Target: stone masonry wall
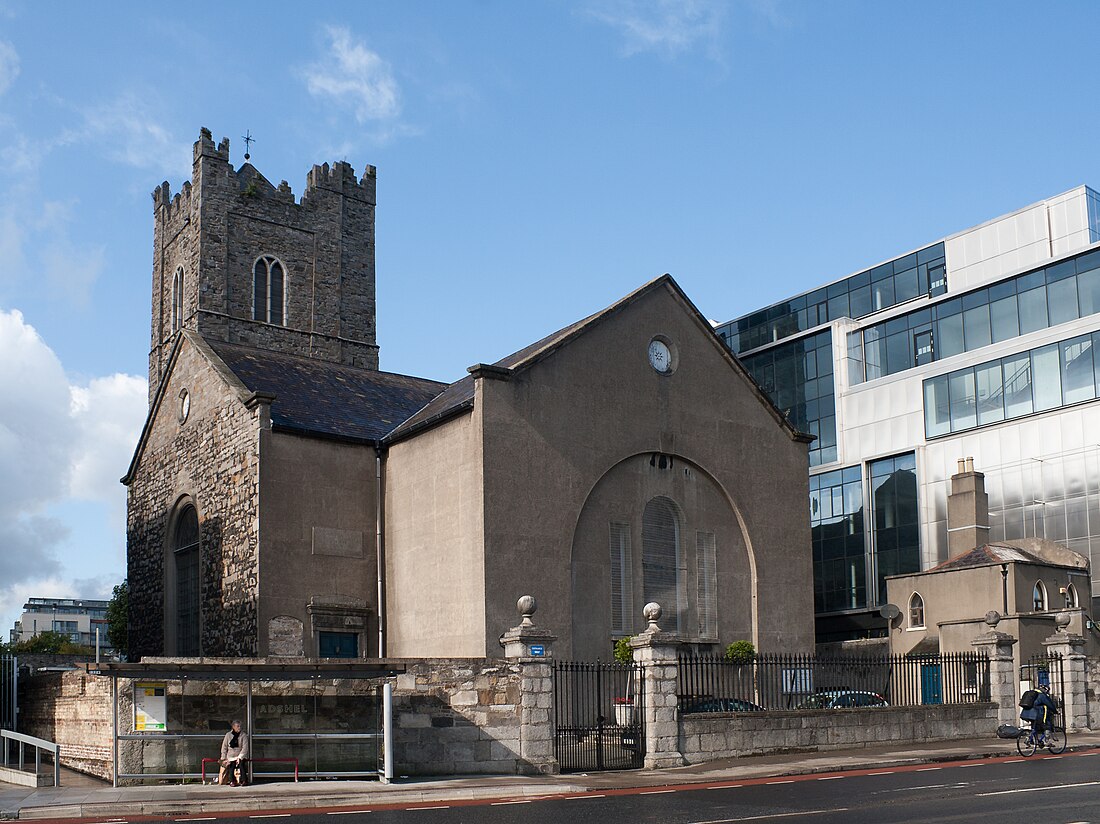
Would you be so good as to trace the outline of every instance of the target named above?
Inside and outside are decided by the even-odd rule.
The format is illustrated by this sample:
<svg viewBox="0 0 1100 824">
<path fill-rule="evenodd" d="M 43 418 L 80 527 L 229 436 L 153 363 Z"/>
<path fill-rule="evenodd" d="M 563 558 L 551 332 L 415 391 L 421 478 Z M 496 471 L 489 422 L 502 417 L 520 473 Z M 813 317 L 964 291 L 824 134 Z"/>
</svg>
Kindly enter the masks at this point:
<svg viewBox="0 0 1100 824">
<path fill-rule="evenodd" d="M 1088 657 L 1085 661 L 1086 689 L 1086 704 L 1088 708 L 1089 728 L 1095 730 L 1100 728 L 1100 658 Z"/>
<path fill-rule="evenodd" d="M 680 750 L 686 761 L 693 764 L 723 758 L 774 753 L 824 750 L 868 746 L 889 742 L 919 742 L 990 736 L 997 725 L 997 707 L 990 702 L 964 705 L 933 705 L 917 707 L 864 708 L 848 710 L 770 712 L 763 714 L 705 713 L 683 715 L 680 719 Z"/>
<path fill-rule="evenodd" d="M 213 338 L 373 369 L 378 367 L 375 322 L 375 257 L 374 214 L 376 199 L 375 168 L 368 166 L 360 179 L 347 162 L 312 167 L 300 203 L 285 181 L 273 187 L 249 163 L 235 170 L 230 160 L 228 139 L 215 146 L 211 134 L 204 129 L 194 146 L 192 178 L 174 196 L 167 181 L 153 192 L 154 218 L 153 279 L 149 399 L 153 398 L 165 368 L 173 340 L 171 292 L 175 273 L 181 266 L 184 274 L 183 326 Z M 286 325 L 253 321 L 252 269 L 261 254 L 273 255 L 281 261 L 286 271 Z"/>
<path fill-rule="evenodd" d="M 522 757 L 521 705 L 525 701 L 545 714 L 545 728 L 549 728 L 552 695 L 540 678 L 539 687 L 547 691 L 524 696 L 521 690 L 524 664 L 500 659 L 458 659 L 410 663 L 407 672 L 396 679 L 394 698 L 395 732 L 395 773 L 402 774 L 538 773 L 538 765 L 528 764 Z"/>
<path fill-rule="evenodd" d="M 60 744 L 62 765 L 109 781 L 111 774 L 112 742 L 111 687 L 109 679 L 92 676 L 82 671 L 38 673 L 21 677 L 19 684 L 19 732 Z"/>
<path fill-rule="evenodd" d="M 236 393 L 213 368 L 192 338 L 185 338 L 142 454 L 128 488 L 127 554 L 130 591 L 130 647 L 132 659 L 165 653 L 165 617 L 166 579 L 165 562 L 173 517 L 181 500 L 190 499 L 199 513 L 200 537 L 201 614 L 218 617 L 202 626 L 201 649 L 203 655 L 255 655 L 257 642 L 258 452 L 259 409 L 249 410 Z M 178 395 L 185 388 L 192 402 L 186 423 L 178 420 Z"/>
</svg>

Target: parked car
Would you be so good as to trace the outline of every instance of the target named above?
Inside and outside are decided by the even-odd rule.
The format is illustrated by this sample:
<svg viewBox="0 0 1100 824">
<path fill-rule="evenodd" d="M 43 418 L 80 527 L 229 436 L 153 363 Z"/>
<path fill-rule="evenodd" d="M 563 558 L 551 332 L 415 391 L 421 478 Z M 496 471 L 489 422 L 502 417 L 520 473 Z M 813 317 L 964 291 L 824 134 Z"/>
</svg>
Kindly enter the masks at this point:
<svg viewBox="0 0 1100 824">
<path fill-rule="evenodd" d="M 811 696 L 798 705 L 795 709 L 830 709 L 872 707 L 885 707 L 889 705 L 880 694 L 867 691 L 846 691 L 826 691 Z"/>
<path fill-rule="evenodd" d="M 742 699 L 720 698 L 706 698 L 691 702 L 683 712 L 688 713 L 725 712 L 761 712 L 766 711 L 764 707 Z"/>
</svg>

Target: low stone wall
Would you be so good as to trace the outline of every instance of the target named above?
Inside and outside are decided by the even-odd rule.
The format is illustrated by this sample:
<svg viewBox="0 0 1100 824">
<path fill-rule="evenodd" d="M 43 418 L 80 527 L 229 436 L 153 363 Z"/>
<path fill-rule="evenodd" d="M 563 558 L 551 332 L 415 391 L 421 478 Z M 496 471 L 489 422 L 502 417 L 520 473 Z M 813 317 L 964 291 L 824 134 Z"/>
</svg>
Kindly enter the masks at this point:
<svg viewBox="0 0 1100 824">
<path fill-rule="evenodd" d="M 19 732 L 57 743 L 61 746 L 61 761 L 63 765 L 84 773 L 110 780 L 111 774 L 112 740 L 111 687 L 109 679 L 91 676 L 82 670 L 62 672 L 43 672 L 21 677 L 19 683 Z"/>
<path fill-rule="evenodd" d="M 539 721 L 545 738 L 549 736 L 552 693 L 548 666 L 498 659 L 435 660 L 408 664 L 408 671 L 396 679 L 394 698 L 395 733 L 394 750 L 395 769 L 398 773 L 431 775 L 529 773 L 545 772 L 545 764 L 532 764 L 522 756 L 523 740 L 539 731 L 525 728 L 520 713 L 525 708 Z M 541 666 L 547 668 L 546 679 L 525 678 L 525 668 Z"/>
<path fill-rule="evenodd" d="M 991 703 L 934 706 L 865 708 L 848 710 L 800 711 L 757 713 L 704 713 L 681 715 L 680 720 L 680 750 L 687 762 L 694 764 L 722 758 L 801 751 L 813 751 L 868 746 L 884 743 L 917 742 L 993 736 L 997 725 L 997 706 Z"/>
<path fill-rule="evenodd" d="M 1086 704 L 1088 708 L 1089 728 L 1095 730 L 1100 729 L 1100 658 L 1088 657 L 1085 661 L 1085 686 Z"/>
<path fill-rule="evenodd" d="M 552 681 L 549 663 L 500 659 L 391 660 L 387 663 L 404 665 L 407 671 L 394 680 L 394 758 L 396 775 L 515 774 L 554 772 L 551 721 Z M 107 780 L 112 777 L 112 730 L 111 679 L 77 671 L 37 673 L 20 679 L 20 731 L 61 744 L 64 765 Z M 189 680 L 184 699 L 179 680 L 167 681 L 167 733 L 203 734 L 206 738 L 173 741 L 151 732 L 140 741 L 120 741 L 121 774 L 197 772 L 202 758 L 217 756 L 219 737 L 233 718 L 245 719 L 245 684 L 241 681 Z M 381 680 L 325 679 L 309 682 L 253 681 L 253 733 L 286 735 L 308 732 L 318 723 L 325 732 L 369 732 L 353 725 L 367 725 L 380 700 Z M 132 734 L 134 679 L 119 679 L 119 733 Z M 252 750 L 264 757 L 298 757 L 293 741 L 256 739 Z M 328 761 L 336 757 L 340 743 L 327 744 Z M 312 769 L 310 758 L 302 758 L 302 769 Z"/>
</svg>

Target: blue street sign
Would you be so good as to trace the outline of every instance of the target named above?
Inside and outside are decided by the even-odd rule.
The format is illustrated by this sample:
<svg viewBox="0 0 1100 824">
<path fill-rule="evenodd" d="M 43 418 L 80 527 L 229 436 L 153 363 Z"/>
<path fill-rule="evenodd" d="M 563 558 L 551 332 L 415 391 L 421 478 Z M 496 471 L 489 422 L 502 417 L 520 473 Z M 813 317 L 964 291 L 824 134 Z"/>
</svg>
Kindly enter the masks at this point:
<svg viewBox="0 0 1100 824">
<path fill-rule="evenodd" d="M 529 649 L 530 649 L 530 655 L 533 657 L 541 657 L 545 656 L 545 650 L 544 645 L 538 644 L 540 645 L 531 645 Z"/>
</svg>

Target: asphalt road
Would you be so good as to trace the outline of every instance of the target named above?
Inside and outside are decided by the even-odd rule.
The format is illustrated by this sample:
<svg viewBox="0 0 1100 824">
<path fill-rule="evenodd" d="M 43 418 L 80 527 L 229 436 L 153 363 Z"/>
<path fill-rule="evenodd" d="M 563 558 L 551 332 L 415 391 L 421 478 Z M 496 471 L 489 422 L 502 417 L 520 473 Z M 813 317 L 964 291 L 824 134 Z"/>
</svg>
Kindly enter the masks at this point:
<svg viewBox="0 0 1100 824">
<path fill-rule="evenodd" d="M 521 822 L 525 824 L 611 824 L 615 822 L 675 824 L 734 824 L 738 822 L 821 822 L 825 824 L 908 824 L 912 822 L 1024 822 L 1040 824 L 1100 823 L 1100 751 L 1054 757 L 952 763 L 943 765 L 757 780 L 716 786 L 603 791 L 557 799 L 411 805 L 400 809 L 344 810 L 240 815 L 218 814 L 217 820 L 269 824 L 466 824 Z M 195 815 L 175 821 L 212 820 Z"/>
</svg>

